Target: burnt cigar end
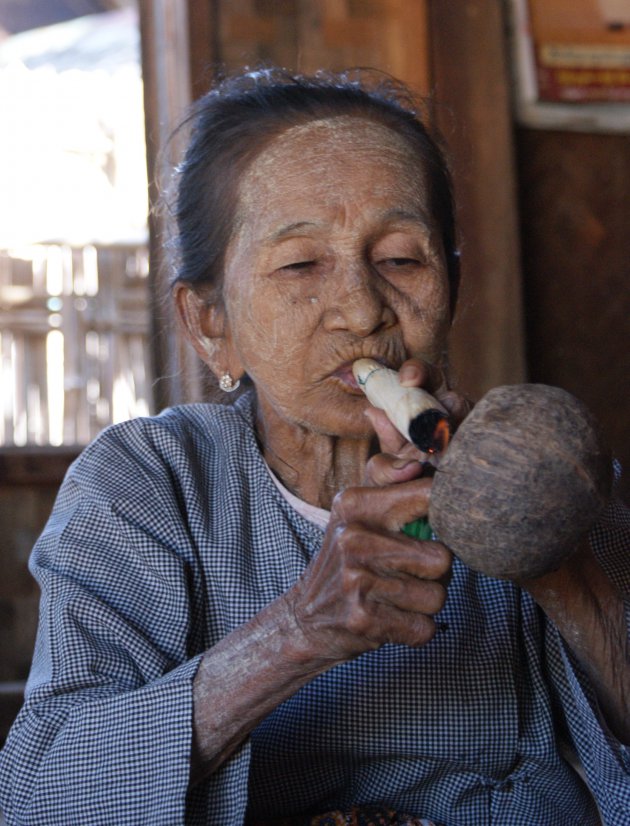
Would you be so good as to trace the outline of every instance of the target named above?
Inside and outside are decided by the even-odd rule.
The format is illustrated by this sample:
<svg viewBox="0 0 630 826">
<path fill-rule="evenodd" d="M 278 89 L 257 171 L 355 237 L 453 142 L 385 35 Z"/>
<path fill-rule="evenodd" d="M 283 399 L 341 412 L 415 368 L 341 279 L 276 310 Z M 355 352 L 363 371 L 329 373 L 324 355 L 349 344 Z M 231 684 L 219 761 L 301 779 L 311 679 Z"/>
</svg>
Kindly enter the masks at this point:
<svg viewBox="0 0 630 826">
<path fill-rule="evenodd" d="M 422 412 L 409 423 L 409 438 L 420 451 L 427 453 L 440 452 L 445 449 L 448 439 L 449 430 L 448 419 L 444 412 L 433 408 Z"/>
</svg>

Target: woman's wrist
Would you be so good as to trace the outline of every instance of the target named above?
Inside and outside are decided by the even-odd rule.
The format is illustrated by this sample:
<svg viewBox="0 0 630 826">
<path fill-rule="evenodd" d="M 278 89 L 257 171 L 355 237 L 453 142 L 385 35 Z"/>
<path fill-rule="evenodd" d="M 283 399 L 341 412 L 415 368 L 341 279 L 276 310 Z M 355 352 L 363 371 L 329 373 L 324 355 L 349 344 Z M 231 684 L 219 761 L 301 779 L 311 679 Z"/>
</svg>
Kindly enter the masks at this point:
<svg viewBox="0 0 630 826">
<path fill-rule="evenodd" d="M 611 730 L 623 742 L 630 743 L 630 646 L 622 596 L 604 572 L 589 546 L 586 542 L 559 569 L 536 579 L 521 584 L 546 613 L 574 654 L 593 685 L 604 715 Z"/>
<path fill-rule="evenodd" d="M 579 593 L 587 589 L 588 573 L 593 566 L 600 568 L 589 547 L 581 546 L 572 554 L 557 568 L 539 577 L 518 582 L 523 589 L 527 591 L 546 613 L 554 613 L 576 599 Z"/>
<path fill-rule="evenodd" d="M 233 755 L 254 728 L 279 705 L 318 675 L 335 664 L 317 656 L 313 646 L 305 637 L 293 612 L 290 599 L 285 595 L 269 605 L 247 623 L 230 633 L 202 657 L 193 685 L 193 743 L 191 777 L 193 783 L 216 770 Z"/>
</svg>

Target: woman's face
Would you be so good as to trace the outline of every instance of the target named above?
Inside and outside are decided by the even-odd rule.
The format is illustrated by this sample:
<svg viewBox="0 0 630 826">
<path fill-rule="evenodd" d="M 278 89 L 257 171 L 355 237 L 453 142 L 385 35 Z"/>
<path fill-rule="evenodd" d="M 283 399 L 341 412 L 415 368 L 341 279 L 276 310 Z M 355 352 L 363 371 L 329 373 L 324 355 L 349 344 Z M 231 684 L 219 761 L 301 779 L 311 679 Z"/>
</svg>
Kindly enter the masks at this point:
<svg viewBox="0 0 630 826">
<path fill-rule="evenodd" d="M 236 230 L 226 253 L 224 300 L 232 354 L 256 385 L 262 415 L 269 425 L 280 420 L 326 434 L 359 438 L 370 435 L 370 427 L 363 413 L 368 403 L 352 377 L 351 362 L 360 357 L 373 357 L 395 368 L 412 355 L 433 363 L 442 363 L 449 323 L 449 290 L 440 230 L 430 212 L 425 172 L 405 140 L 386 127 L 364 118 L 345 116 L 294 126 L 275 139 L 249 166 L 239 182 Z"/>
</svg>

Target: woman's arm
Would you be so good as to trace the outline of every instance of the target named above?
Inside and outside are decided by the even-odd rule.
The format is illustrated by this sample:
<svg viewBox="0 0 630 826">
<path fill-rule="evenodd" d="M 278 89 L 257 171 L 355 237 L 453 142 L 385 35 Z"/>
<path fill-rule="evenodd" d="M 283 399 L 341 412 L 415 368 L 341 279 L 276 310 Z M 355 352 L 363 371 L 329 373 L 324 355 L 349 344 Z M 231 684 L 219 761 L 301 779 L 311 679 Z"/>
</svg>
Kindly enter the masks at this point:
<svg viewBox="0 0 630 826">
<path fill-rule="evenodd" d="M 239 747 L 251 731 L 276 707 L 324 669 L 317 669 L 316 664 L 300 663 L 299 650 L 301 631 L 290 609 L 287 599 L 282 597 L 269 605 L 253 619 L 228 635 L 203 656 L 193 683 L 193 746 L 190 782 L 194 784 L 220 767 Z"/>
<path fill-rule="evenodd" d="M 390 641 L 419 647 L 430 641 L 436 631 L 432 616 L 440 610 L 447 596 L 442 580 L 450 569 L 452 557 L 442 544 L 409 539 L 399 531 L 404 524 L 427 514 L 431 480 L 418 478 L 422 472 L 418 450 L 401 437 L 382 411 L 370 408 L 368 412 L 383 451 L 372 457 L 366 470 L 366 487 L 348 489 L 336 498 L 322 549 L 293 589 L 265 608 L 254 619 L 226 637 L 203 656 L 193 687 L 194 725 L 191 779 L 193 783 L 220 767 L 268 714 L 312 679 L 336 665 Z M 461 421 L 472 406 L 465 399 L 447 389 L 442 372 L 412 358 L 401 367 L 401 381 L 407 386 L 427 386 L 448 408 L 455 423 Z"/>
<path fill-rule="evenodd" d="M 600 566 L 587 541 L 559 570 L 521 584 L 538 603 L 558 629 L 592 683 L 603 713 L 612 732 L 622 742 L 630 745 L 630 647 L 623 598 Z"/>
<path fill-rule="evenodd" d="M 317 675 L 389 641 L 420 647 L 431 639 L 436 631 L 432 616 L 442 608 L 447 594 L 439 579 L 445 575 L 451 564 L 451 555 L 440 543 L 414 541 L 399 532 L 404 523 L 427 514 L 429 481 L 423 479 L 399 483 L 396 487 L 349 488 L 336 498 L 322 549 L 297 584 L 246 624 L 232 632 L 203 656 L 193 686 L 193 747 L 191 777 L 193 784 L 220 767 L 269 713 Z M 418 470 L 392 467 L 390 477 L 407 478 Z"/>
<path fill-rule="evenodd" d="M 591 680 L 604 715 L 611 730 L 620 741 L 630 745 L 630 639 L 624 601 L 621 593 L 602 568 L 591 548 L 589 541 L 585 539 L 583 545 L 561 568 L 542 577 L 519 583 L 533 597 L 556 627 L 577 658 L 582 668 Z M 443 387 L 438 389 L 437 396 L 449 409 L 456 423 L 460 423 L 471 409 L 471 404 L 456 394 L 446 392 Z M 409 360 L 401 371 L 401 376 L 410 385 L 427 382 L 427 367 L 416 360 Z M 390 446 L 386 445 L 381 434 L 381 445 L 384 450 L 400 450 L 395 432 L 390 428 Z M 380 411 L 371 411 L 372 421 L 385 416 Z M 386 422 L 381 422 L 380 431 L 387 427 Z M 623 540 L 616 539 L 614 545 Z"/>
</svg>

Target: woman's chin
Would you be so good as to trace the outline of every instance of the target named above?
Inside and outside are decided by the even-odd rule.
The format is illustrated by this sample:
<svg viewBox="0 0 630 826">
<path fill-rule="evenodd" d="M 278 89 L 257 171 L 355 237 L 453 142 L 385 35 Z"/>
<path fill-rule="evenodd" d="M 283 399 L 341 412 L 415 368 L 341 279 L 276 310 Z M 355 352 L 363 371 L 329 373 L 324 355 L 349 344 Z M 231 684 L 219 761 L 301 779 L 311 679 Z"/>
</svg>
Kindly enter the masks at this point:
<svg viewBox="0 0 630 826">
<path fill-rule="evenodd" d="M 259 394 L 259 411 L 268 427 L 282 428 L 295 426 L 301 430 L 307 430 L 320 435 L 358 440 L 371 438 L 374 434 L 373 427 L 365 415 L 365 411 L 369 405 L 363 393 L 345 392 L 336 386 L 333 392 L 321 393 L 313 393 L 296 404 L 296 399 L 277 400 L 273 401 L 265 398 L 263 394 Z"/>
</svg>

